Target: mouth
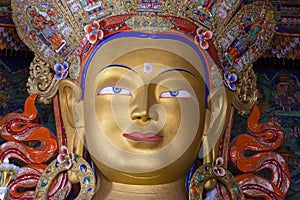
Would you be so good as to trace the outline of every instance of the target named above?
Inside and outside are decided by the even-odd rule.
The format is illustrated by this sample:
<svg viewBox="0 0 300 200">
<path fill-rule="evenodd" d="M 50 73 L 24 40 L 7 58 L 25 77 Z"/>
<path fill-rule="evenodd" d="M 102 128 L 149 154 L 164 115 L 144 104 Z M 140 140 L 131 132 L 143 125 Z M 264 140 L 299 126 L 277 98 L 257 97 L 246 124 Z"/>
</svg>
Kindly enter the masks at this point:
<svg viewBox="0 0 300 200">
<path fill-rule="evenodd" d="M 164 136 L 161 136 L 154 133 L 145 133 L 135 132 L 131 132 L 133 133 L 126 134 L 124 133 L 123 135 L 124 137 L 129 139 L 131 140 L 143 142 L 155 142 L 162 141 L 164 138 Z"/>
</svg>

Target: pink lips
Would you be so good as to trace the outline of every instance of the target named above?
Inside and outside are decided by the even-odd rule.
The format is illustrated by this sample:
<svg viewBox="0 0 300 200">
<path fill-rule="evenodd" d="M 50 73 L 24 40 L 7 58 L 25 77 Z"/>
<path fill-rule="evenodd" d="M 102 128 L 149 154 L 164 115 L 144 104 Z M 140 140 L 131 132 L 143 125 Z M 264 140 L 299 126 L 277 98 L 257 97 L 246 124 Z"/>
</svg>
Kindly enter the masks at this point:
<svg viewBox="0 0 300 200">
<path fill-rule="evenodd" d="M 133 132 L 128 134 L 123 134 L 123 136 L 127 138 L 135 141 L 150 142 L 155 142 L 160 141 L 164 139 L 164 136 L 161 136 L 154 133 L 143 133 L 137 132 Z"/>
</svg>

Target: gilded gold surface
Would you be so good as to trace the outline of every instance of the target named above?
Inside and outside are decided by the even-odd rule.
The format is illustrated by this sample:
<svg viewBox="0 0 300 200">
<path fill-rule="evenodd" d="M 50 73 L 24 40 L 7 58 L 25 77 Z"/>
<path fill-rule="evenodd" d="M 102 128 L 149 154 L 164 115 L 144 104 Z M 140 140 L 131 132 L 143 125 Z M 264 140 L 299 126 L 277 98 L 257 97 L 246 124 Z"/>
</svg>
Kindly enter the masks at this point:
<svg viewBox="0 0 300 200">
<path fill-rule="evenodd" d="M 95 178 L 92 170 L 88 163 L 82 158 L 76 156 L 74 160 L 70 169 L 66 168 L 66 163 L 58 164 L 57 159 L 53 160 L 47 167 L 43 172 L 39 180 L 36 188 L 35 193 L 34 199 L 38 199 L 43 200 L 49 199 L 48 195 L 51 185 L 56 177 L 60 175 L 60 173 L 67 170 L 71 171 L 77 175 L 80 181 L 80 191 L 78 195 L 75 200 L 90 199 L 93 197 L 95 190 Z M 66 191 L 63 190 L 55 196 L 54 199 L 65 199 L 68 195 Z M 87 168 L 84 170 L 82 170 L 82 164 Z"/>
<path fill-rule="evenodd" d="M 219 181 L 221 183 L 226 186 L 226 187 L 230 193 L 231 197 L 231 199 L 235 200 L 239 199 L 244 200 L 246 199 L 241 189 L 238 185 L 230 171 L 226 170 L 225 171 L 225 175 L 223 176 L 219 176 L 215 174 L 214 170 L 214 166 L 210 163 L 209 163 L 199 167 L 194 174 L 190 185 L 189 198 L 191 200 L 202 200 L 203 198 L 204 184 L 209 180 L 215 179 Z"/>
<path fill-rule="evenodd" d="M 131 185 L 120 183 L 112 182 L 108 181 L 105 177 L 101 177 L 101 192 L 96 193 L 93 199 L 97 200 L 100 199 L 122 199 L 141 200 L 139 199 L 147 200 L 160 199 L 164 200 L 171 199 L 186 200 L 189 198 L 186 194 L 185 187 L 184 188 L 185 181 L 183 180 L 178 181 L 170 183 L 155 185 Z"/>
<path fill-rule="evenodd" d="M 152 49 L 132 51 L 116 59 L 113 63 L 119 63 L 129 66 L 137 72 L 137 74 L 125 68 L 117 67 L 111 67 L 103 70 L 99 63 L 95 66 L 91 63 L 87 76 L 83 106 L 77 115 L 89 116 L 84 122 L 87 145 L 96 165 L 109 179 L 119 182 L 142 184 L 158 184 L 172 181 L 184 176 L 197 153 L 200 145 L 205 112 L 204 103 L 204 84 L 201 76 L 186 60 L 174 54 L 164 51 Z M 132 132 L 155 133 L 164 137 L 162 141 L 154 142 L 138 142 L 121 136 Z M 112 94 L 96 95 L 104 86 L 108 87 L 112 86 L 130 90 L 133 96 Z M 180 90 L 188 91 L 192 98 L 158 98 L 164 92 Z M 149 74 L 143 73 L 143 65 L 146 61 L 153 65 L 153 71 Z M 170 68 L 178 68 L 178 67 L 192 71 L 196 74 L 197 79 L 188 73 L 174 70 L 167 72 Z M 182 160 L 175 166 L 170 165 L 178 159 Z M 118 157 L 119 162 L 114 162 L 113 157 Z M 74 105 L 77 110 L 80 106 Z M 109 150 L 109 155 L 105 152 Z"/>
<path fill-rule="evenodd" d="M 56 94 L 58 86 L 59 81 L 53 79 L 53 75 L 51 72 L 51 68 L 49 64 L 41 59 L 37 56 L 35 56 L 35 57 L 31 64 L 30 63 L 29 72 L 29 76 L 27 84 L 27 89 L 30 95 L 31 94 L 38 94 L 38 101 L 47 104 L 51 102 L 54 95 Z"/>
<path fill-rule="evenodd" d="M 204 158 L 204 165 L 198 171 L 204 170 L 207 163 L 212 163 L 218 156 L 218 147 L 227 123 L 231 103 L 244 115 L 256 101 L 255 77 L 250 64 L 258 58 L 266 47 L 272 35 L 261 31 L 242 34 L 246 30 L 245 26 L 266 30 L 275 28 L 274 13 L 267 3 L 256 3 L 245 6 L 237 12 L 240 1 L 219 1 L 215 6 L 216 10 L 212 12 L 212 6 L 200 6 L 196 1 L 184 1 L 162 0 L 150 10 L 144 6 L 153 6 L 151 1 L 146 5 L 137 1 L 128 1 L 108 0 L 92 2 L 90 6 L 98 6 L 96 10 L 90 11 L 88 6 L 79 3 L 77 8 L 72 1 L 25 1 L 19 4 L 17 0 L 12 0 L 13 17 L 22 39 L 37 55 L 31 66 L 30 77 L 28 81 L 29 93 L 38 93 L 42 102 L 49 103 L 58 90 L 60 110 L 69 150 L 82 156 L 84 141 L 99 173 L 98 191 L 93 199 L 139 199 L 147 194 L 146 199 L 185 199 L 183 183 L 201 147 L 199 156 Z M 217 180 L 229 186 L 229 190 L 235 194 L 231 187 L 235 180 L 224 179 L 214 175 L 210 169 L 206 182 L 200 184 L 199 192 L 201 196 L 204 188 L 209 190 L 214 188 Z M 120 31 L 130 31 L 151 32 L 153 36 L 146 38 L 125 37 L 111 40 L 106 36 Z M 225 73 L 236 73 L 239 79 L 236 83 L 237 90 L 231 94 L 222 85 Z M 237 45 L 245 35 L 252 37 L 244 45 L 247 50 L 238 52 Z M 60 69 L 55 72 L 61 78 L 55 79 L 50 69 L 62 63 L 68 64 L 68 68 Z M 181 41 L 171 39 L 172 34 L 190 40 L 192 47 Z M 80 181 L 74 172 L 69 171 L 69 180 L 73 183 Z M 155 33 L 169 34 L 167 39 L 155 39 Z M 201 48 L 207 47 L 213 58 Z M 253 19 L 242 25 L 241 20 L 247 21 L 248 17 Z M 44 13 L 56 12 L 45 18 Z M 86 31 L 85 25 L 90 25 L 90 32 Z M 89 40 L 91 35 L 97 40 L 92 42 Z M 263 9 L 260 15 L 255 14 L 259 9 Z M 213 59 L 221 66 L 217 69 Z M 57 79 L 65 79 L 69 75 L 70 79 L 59 81 Z M 232 86 L 226 78 L 227 87 Z M 240 33 L 232 37 L 231 32 Z M 48 10 L 43 3 L 52 8 Z M 205 14 L 204 20 L 199 13 Z M 45 58 L 45 62 L 38 58 Z M 216 2 L 208 2 L 212 5 Z"/>
<path fill-rule="evenodd" d="M 256 87 L 256 76 L 251 65 L 243 69 L 243 76 L 239 76 L 239 83 L 237 83 L 237 90 L 233 92 L 232 91 L 232 95 L 233 101 L 232 102 L 238 113 L 242 115 L 249 114 L 253 106 L 257 101 L 258 93 L 258 91 Z"/>
<path fill-rule="evenodd" d="M 165 32 L 176 32 L 184 34 L 194 38 L 198 28 L 205 30 L 211 30 L 213 33 L 212 41 L 216 48 L 219 59 L 223 62 L 225 54 L 234 54 L 233 63 L 223 68 L 223 73 L 228 72 L 228 68 L 235 67 L 236 69 L 245 68 L 259 58 L 268 45 L 275 29 L 276 23 L 276 19 L 274 10 L 269 2 L 257 2 L 244 6 L 238 11 L 240 1 L 236 0 L 228 1 L 220 1 L 212 3 L 212 7 L 202 5 L 203 3 L 192 1 L 188 2 L 184 1 L 162 0 L 152 8 L 158 12 L 145 8 L 140 1 L 126 1 L 126 2 L 115 0 L 111 1 L 105 0 L 94 2 L 93 6 L 101 5 L 101 12 L 88 12 L 87 7 L 82 6 L 76 1 L 44 1 L 38 2 L 13 0 L 12 3 L 14 23 L 18 24 L 17 29 L 20 36 L 27 46 L 35 52 L 36 56 L 46 61 L 45 66 L 49 64 L 52 69 L 56 63 L 68 62 L 69 68 L 69 77 L 74 80 L 82 78 L 80 76 L 82 49 L 89 49 L 86 43 L 87 40 L 84 26 L 97 21 L 102 25 L 98 31 L 109 31 L 104 34 L 124 28 L 125 24 L 131 31 L 152 32 L 152 33 Z M 40 101 L 44 102 L 51 102 L 51 98 L 57 93 L 57 80 L 53 79 L 53 75 L 47 75 L 47 80 L 33 77 L 28 81 L 29 91 L 30 94 L 36 93 L 41 95 Z M 240 30 L 248 26 L 253 30 L 259 24 L 261 31 L 250 33 L 246 36 L 252 40 L 245 44 L 248 50 L 241 52 L 233 52 L 227 47 L 236 39 L 240 41 L 246 40 L 241 35 L 237 36 L 234 33 L 244 32 Z M 44 31 L 47 26 L 53 37 L 46 37 Z M 200 15 L 195 13 L 202 13 L 210 20 L 201 19 Z M 55 12 L 47 15 L 42 23 L 39 18 L 43 18 L 44 13 L 50 13 Z M 236 72 L 239 76 L 243 76 L 243 71 L 237 70 Z M 58 48 L 58 43 L 63 46 L 63 51 Z M 221 45 L 224 41 L 224 39 L 228 40 L 226 45 Z M 108 21 L 109 27 L 102 26 Z M 248 18 L 252 20 L 243 21 L 243 18 Z M 30 11 L 35 11 L 35 15 L 31 15 Z M 177 17 L 186 21 L 177 21 Z M 217 86 L 223 80 L 217 80 Z M 242 55 L 235 57 L 237 53 L 242 53 Z M 41 22 L 37 26 L 34 22 Z M 194 24 L 195 28 L 188 28 Z M 241 111 L 241 113 L 246 113 L 249 111 Z M 31 33 L 38 34 L 34 37 Z M 146 6 L 153 6 L 151 3 Z M 191 24 L 186 24 L 188 20 Z M 54 73 L 48 70 L 48 73 Z M 245 101 L 242 99 L 236 101 Z M 239 105 L 236 102 L 234 106 Z M 48 6 L 40 6 L 44 4 Z"/>
<path fill-rule="evenodd" d="M 211 93 L 209 100 L 209 108 L 205 109 L 205 85 L 202 62 L 193 49 L 181 42 L 162 39 L 158 40 L 135 38 L 121 38 L 106 44 L 98 50 L 89 64 L 84 85 L 84 92 L 83 101 L 81 97 L 82 93 L 80 87 L 70 81 L 62 81 L 59 91 L 60 99 L 69 148 L 80 152 L 83 146 L 76 134 L 85 136 L 88 148 L 95 165 L 106 181 L 105 183 L 117 186 L 124 184 L 130 189 L 117 193 L 103 185 L 98 186 L 99 190 L 95 197 L 118 199 L 115 195 L 131 195 L 138 198 L 139 194 L 133 194 L 134 188 L 139 188 L 139 193 L 148 194 L 149 198 L 168 199 L 173 199 L 172 195 L 163 195 L 152 191 L 161 191 L 160 187 L 167 192 L 173 188 L 177 195 L 185 197 L 183 183 L 191 165 L 198 153 L 202 139 L 206 145 L 205 152 L 207 160 L 213 160 L 216 156 L 217 144 L 224 128 L 227 109 L 231 102 L 227 100 L 224 88 Z M 163 137 L 163 140 L 152 142 L 138 141 L 123 136 L 137 131 L 142 134 L 153 133 Z M 188 96 L 162 98 L 161 95 L 171 91 L 187 91 Z M 111 87 L 122 88 L 122 94 L 113 94 Z M 148 72 L 145 67 L 148 63 L 153 67 Z M 202 130 L 206 122 L 207 131 Z M 205 120 L 206 115 L 211 120 Z M 203 131 L 206 137 L 202 138 Z M 211 111 L 206 114 L 206 109 Z M 139 187 L 136 185 L 148 185 Z M 106 193 L 107 197 L 102 197 Z"/>
<path fill-rule="evenodd" d="M 218 157 L 220 141 L 223 135 L 226 128 L 226 125 L 228 122 L 231 106 L 231 95 L 229 91 L 221 87 L 219 87 L 210 92 L 210 98 L 209 105 L 205 123 L 206 129 L 204 132 L 203 139 L 203 163 L 211 163 Z M 211 190 L 216 187 L 217 182 L 216 179 L 211 179 L 206 182 L 204 186 L 206 190 Z"/>
</svg>

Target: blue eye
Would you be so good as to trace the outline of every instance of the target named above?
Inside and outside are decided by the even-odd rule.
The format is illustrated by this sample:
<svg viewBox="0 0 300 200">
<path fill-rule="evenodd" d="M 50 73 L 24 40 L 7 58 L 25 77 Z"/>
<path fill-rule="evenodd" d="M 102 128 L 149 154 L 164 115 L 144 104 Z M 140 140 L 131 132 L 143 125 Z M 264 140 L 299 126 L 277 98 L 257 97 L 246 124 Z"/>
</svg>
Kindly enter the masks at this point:
<svg viewBox="0 0 300 200">
<path fill-rule="evenodd" d="M 122 95 L 126 95 L 131 96 L 131 93 L 129 89 L 125 88 L 120 88 L 112 86 L 105 86 L 107 87 L 103 87 L 98 93 L 98 95 L 113 94 Z"/>
<path fill-rule="evenodd" d="M 112 87 L 113 92 L 117 94 L 119 94 L 122 90 L 122 88 Z M 124 90 L 124 89 L 123 88 L 123 90 Z"/>
<path fill-rule="evenodd" d="M 173 97 L 177 97 L 179 95 L 179 91 L 178 90 L 176 91 L 170 91 L 170 95 Z"/>
<path fill-rule="evenodd" d="M 184 90 L 178 90 L 174 91 L 167 91 L 160 94 L 160 98 L 191 98 L 193 97 L 188 91 Z"/>
</svg>

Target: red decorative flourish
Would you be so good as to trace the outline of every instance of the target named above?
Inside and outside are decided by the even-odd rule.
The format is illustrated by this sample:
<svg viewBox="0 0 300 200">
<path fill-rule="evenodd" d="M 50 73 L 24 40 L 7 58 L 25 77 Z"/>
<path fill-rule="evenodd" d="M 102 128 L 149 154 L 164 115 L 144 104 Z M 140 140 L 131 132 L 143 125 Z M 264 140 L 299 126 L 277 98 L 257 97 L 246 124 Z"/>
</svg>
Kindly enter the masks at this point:
<svg viewBox="0 0 300 200">
<path fill-rule="evenodd" d="M 34 195 L 34 191 L 37 183 L 43 171 L 46 167 L 46 165 L 40 164 L 29 164 L 29 165 L 22 167 L 19 172 L 16 180 L 11 182 L 10 182 L 9 186 L 11 195 L 11 199 L 32 199 Z"/>
<path fill-rule="evenodd" d="M 35 102 L 37 95 L 31 95 L 26 100 L 24 106 L 24 113 L 9 113 L 0 121 L 0 136 L 6 141 L 0 145 L 0 158 L 2 162 L 7 157 L 10 161 L 14 160 L 18 164 L 22 165 L 22 166 L 16 180 L 10 182 L 8 187 L 9 187 L 11 191 L 10 199 L 24 199 L 29 200 L 33 199 L 36 185 L 43 171 L 47 167 L 46 163 L 52 160 L 56 156 L 58 147 L 56 138 L 51 131 L 39 124 L 35 123 L 38 114 L 35 106 Z M 67 178 L 67 174 L 62 174 L 58 177 L 57 184 L 53 185 L 49 193 L 49 197 L 56 195 L 61 188 L 65 187 L 69 184 Z"/>
<path fill-rule="evenodd" d="M 33 123 L 36 119 L 37 115 L 37 111 L 34 104 L 37 95 L 32 95 L 25 100 L 24 111 L 22 114 L 18 113 L 10 113 L 5 116 L 0 123 L 0 133 L 2 138 L 8 142 L 1 145 L 0 156 L 1 161 L 6 157 L 10 159 L 15 158 L 27 163 L 40 163 L 48 161 L 54 157 L 57 151 L 57 142 L 53 134 L 46 128 L 39 124 Z M 36 147 L 32 147 L 35 143 Z"/>
<path fill-rule="evenodd" d="M 290 182 L 290 176 L 287 164 L 283 157 L 274 151 L 281 145 L 284 138 L 284 134 L 280 126 L 272 122 L 270 122 L 259 124 L 260 112 L 259 107 L 254 106 L 253 110 L 247 121 L 247 127 L 251 134 L 252 135 L 242 134 L 236 137 L 230 144 L 231 147 L 229 151 L 230 160 L 234 167 L 235 167 L 244 173 L 235 177 L 245 195 L 250 198 L 261 197 L 267 200 L 283 200 L 289 188 Z M 270 177 L 264 177 L 265 173 L 270 174 Z"/>
</svg>

